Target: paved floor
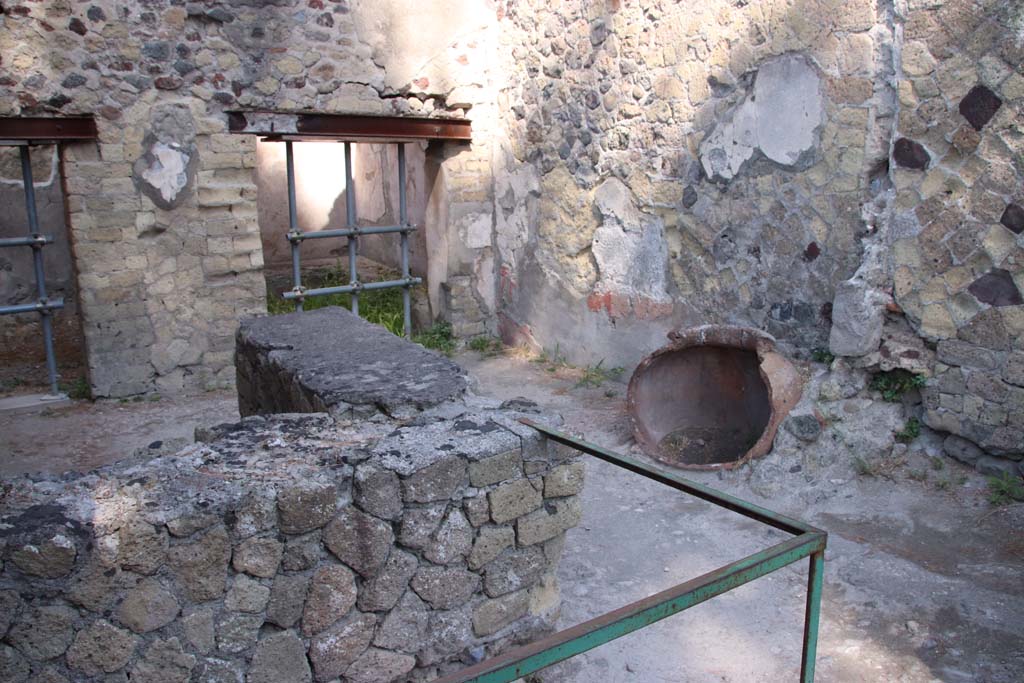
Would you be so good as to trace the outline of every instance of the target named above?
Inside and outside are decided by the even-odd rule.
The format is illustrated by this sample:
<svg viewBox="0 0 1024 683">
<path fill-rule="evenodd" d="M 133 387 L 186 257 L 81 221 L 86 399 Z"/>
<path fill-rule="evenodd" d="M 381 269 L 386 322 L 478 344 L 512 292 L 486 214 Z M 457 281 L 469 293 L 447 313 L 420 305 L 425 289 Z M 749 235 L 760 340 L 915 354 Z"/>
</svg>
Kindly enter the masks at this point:
<svg viewBox="0 0 1024 683">
<path fill-rule="evenodd" d="M 690 477 L 822 527 L 830 532 L 817 681 L 862 681 L 1018 683 L 1024 679 L 1024 513 L 1021 506 L 992 510 L 985 501 L 984 480 L 950 462 L 946 479 L 958 482 L 945 490 L 900 473 L 889 479 L 856 476 L 852 466 L 840 463 L 823 479 L 796 472 L 785 476 L 780 494 L 766 501 L 748 483 L 750 468 L 727 474 L 689 473 Z M 749 554 L 783 538 L 762 526 L 664 488 L 595 460 L 588 461 L 582 526 L 570 533 L 560 573 L 563 595 L 562 626 L 575 624 Z M 767 682 L 795 680 L 798 671 L 806 573 L 802 562 L 572 660 L 546 679 L 568 683 Z M 0 416 L 0 475 L 39 470 L 88 469 L 145 449 L 173 449 L 190 438 L 194 427 L 238 419 L 233 395 L 215 392 L 184 400 L 81 403 L 31 416 Z M 458 358 L 473 374 L 476 392 L 497 397 L 525 396 L 566 417 L 567 426 L 592 441 L 625 452 L 632 446 L 623 406 L 624 385 L 610 382 L 595 388 L 577 388 L 578 374 L 568 369 L 555 370 L 515 357 L 484 358 L 469 352 Z"/>
</svg>

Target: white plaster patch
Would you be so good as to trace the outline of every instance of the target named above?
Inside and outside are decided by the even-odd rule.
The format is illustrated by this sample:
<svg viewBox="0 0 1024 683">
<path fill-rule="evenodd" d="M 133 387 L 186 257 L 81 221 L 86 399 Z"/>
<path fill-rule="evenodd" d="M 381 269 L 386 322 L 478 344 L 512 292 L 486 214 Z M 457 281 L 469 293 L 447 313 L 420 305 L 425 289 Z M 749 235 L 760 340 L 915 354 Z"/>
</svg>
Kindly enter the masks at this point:
<svg viewBox="0 0 1024 683">
<path fill-rule="evenodd" d="M 493 255 L 487 254 L 476 261 L 474 269 L 475 279 L 475 288 L 478 295 L 491 312 L 496 310 L 495 293 L 496 295 L 496 286 L 494 260 Z"/>
<path fill-rule="evenodd" d="M 758 72 L 754 90 L 756 110 L 754 116 L 756 123 L 756 137 L 761 150 L 770 159 L 784 165 L 791 165 L 797 162 L 800 156 L 815 145 L 815 131 L 822 124 L 823 108 L 819 76 L 806 59 L 794 54 L 766 63 Z"/>
<path fill-rule="evenodd" d="M 31 152 L 33 163 L 33 186 L 37 188 L 48 187 L 52 185 L 58 176 L 58 156 L 56 146 L 40 148 L 33 148 Z M 0 184 L 21 187 L 25 187 L 21 176 L 20 153 L 17 147 L 7 147 L 3 152 L 11 155 L 11 159 L 4 159 L 4 173 L 0 180 Z M 44 154 L 49 154 L 48 175 L 43 179 L 37 171 L 45 164 L 40 163 L 39 156 Z"/>
<path fill-rule="evenodd" d="M 759 149 L 768 159 L 790 167 L 817 144 L 817 132 L 823 121 L 824 107 L 822 99 L 820 77 L 807 59 L 799 55 L 786 55 L 765 62 L 758 72 L 753 92 L 733 110 L 732 116 L 716 127 L 700 146 L 701 162 L 707 176 L 712 179 L 729 180 L 735 177 Z"/>
<path fill-rule="evenodd" d="M 158 142 L 152 146 L 151 151 L 154 161 L 141 174 L 142 179 L 158 191 L 165 202 L 172 203 L 177 196 L 188 184 L 188 176 L 187 171 L 189 156 L 175 145 Z"/>
<path fill-rule="evenodd" d="M 510 149 L 501 149 L 501 163 L 496 164 L 495 175 L 495 193 L 498 198 L 498 209 L 495 213 L 495 243 L 501 255 L 503 262 L 514 268 L 519 261 L 522 251 L 526 245 L 529 234 L 528 224 L 535 213 L 531 208 L 535 208 L 540 192 L 540 180 L 539 171 L 534 165 L 517 163 Z"/>
<path fill-rule="evenodd" d="M 667 245 L 663 235 L 663 226 L 660 219 L 643 213 L 636 208 L 629 190 L 618 178 L 609 178 L 595 191 L 595 202 L 604 219 L 594 236 L 592 249 L 600 275 L 597 289 L 633 294 L 661 302 L 671 302 L 666 286 Z"/>
<path fill-rule="evenodd" d="M 467 247 L 473 249 L 477 249 L 491 246 L 491 214 L 481 214 L 479 215 L 466 217 L 472 220 L 462 225 L 462 233 L 464 242 Z"/>
</svg>

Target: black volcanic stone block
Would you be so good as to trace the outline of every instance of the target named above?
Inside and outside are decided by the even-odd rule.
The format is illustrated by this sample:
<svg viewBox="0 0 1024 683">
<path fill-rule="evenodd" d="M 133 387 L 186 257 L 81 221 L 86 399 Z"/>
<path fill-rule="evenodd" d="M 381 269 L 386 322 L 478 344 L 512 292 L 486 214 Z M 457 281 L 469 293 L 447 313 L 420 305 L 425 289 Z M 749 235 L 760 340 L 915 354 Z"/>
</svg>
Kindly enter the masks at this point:
<svg viewBox="0 0 1024 683">
<path fill-rule="evenodd" d="M 1000 223 L 1016 234 L 1021 234 L 1024 230 L 1024 208 L 1017 204 L 1011 203 L 1006 208 L 1000 219 Z"/>
<path fill-rule="evenodd" d="M 1024 299 L 1009 272 L 1003 269 L 995 268 L 973 282 L 968 289 L 979 301 L 995 307 L 1019 305 L 1024 304 Z"/>
<path fill-rule="evenodd" d="M 894 145 L 893 158 L 898 165 L 905 168 L 920 170 L 926 169 L 930 161 L 930 156 L 923 146 L 916 142 L 906 138 L 899 138 Z"/>
<path fill-rule="evenodd" d="M 1002 104 L 1002 100 L 985 85 L 977 85 L 960 101 L 959 111 L 975 129 L 980 131 L 993 117 Z"/>
<path fill-rule="evenodd" d="M 682 198 L 682 203 L 685 209 L 691 208 L 698 200 L 698 195 L 695 189 L 692 185 L 688 185 L 684 190 Z"/>
</svg>

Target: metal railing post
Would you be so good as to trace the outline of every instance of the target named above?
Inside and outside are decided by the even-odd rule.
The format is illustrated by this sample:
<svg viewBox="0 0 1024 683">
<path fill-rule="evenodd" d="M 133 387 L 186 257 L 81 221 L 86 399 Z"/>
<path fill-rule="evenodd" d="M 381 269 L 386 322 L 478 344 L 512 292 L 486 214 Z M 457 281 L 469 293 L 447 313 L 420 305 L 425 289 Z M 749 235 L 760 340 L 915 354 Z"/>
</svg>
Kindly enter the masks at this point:
<svg viewBox="0 0 1024 683">
<path fill-rule="evenodd" d="M 513 683 L 532 673 L 626 635 L 806 558 L 810 558 L 810 566 L 800 682 L 813 683 L 827 533 L 803 522 L 771 511 L 672 473 L 587 442 L 525 418 L 518 420 L 556 443 L 561 444 L 647 478 L 790 534 L 794 537 L 690 580 L 510 651 L 437 679 L 435 683 Z"/>
<path fill-rule="evenodd" d="M 809 569 L 807 599 L 805 617 L 800 679 L 801 683 L 813 683 L 815 672 L 816 653 L 818 636 L 824 568 L 824 549 L 811 555 L 809 562 Z"/>
<path fill-rule="evenodd" d="M 399 185 L 399 224 L 405 229 L 400 233 L 401 245 L 401 277 L 408 281 L 410 277 L 408 215 L 406 184 L 407 179 L 405 149 L 404 143 L 400 142 L 397 145 L 397 150 Z M 411 308 L 410 285 L 406 284 L 402 289 L 403 307 L 403 331 L 406 338 L 411 338 Z"/>
<path fill-rule="evenodd" d="M 348 229 L 356 229 L 356 198 L 352 167 L 352 151 L 350 142 L 344 142 L 346 185 L 346 212 Z M 354 314 L 359 315 L 359 301 L 357 268 L 358 238 L 355 234 L 348 237 L 348 247 L 350 278 L 350 286 L 354 288 L 351 294 L 351 309 Z"/>
<path fill-rule="evenodd" d="M 31 245 L 33 256 L 34 269 L 38 299 L 44 305 L 47 299 L 42 248 L 45 243 L 40 237 L 36 202 L 30 154 L 28 145 L 22 145 L 20 149 L 20 154 L 30 236 L 37 239 Z M 40 308 L 41 324 L 43 331 L 47 367 L 51 394 L 55 395 L 59 393 L 56 361 L 54 347 L 51 314 L 49 308 Z"/>
<path fill-rule="evenodd" d="M 286 148 L 286 166 L 289 220 L 289 231 L 288 238 L 290 243 L 292 264 L 294 293 L 301 294 L 301 277 L 300 250 L 301 240 L 297 239 L 298 229 L 296 190 L 293 150 L 293 144 L 290 140 L 285 142 Z M 303 298 L 299 295 L 295 300 L 296 311 L 303 311 Z"/>
</svg>

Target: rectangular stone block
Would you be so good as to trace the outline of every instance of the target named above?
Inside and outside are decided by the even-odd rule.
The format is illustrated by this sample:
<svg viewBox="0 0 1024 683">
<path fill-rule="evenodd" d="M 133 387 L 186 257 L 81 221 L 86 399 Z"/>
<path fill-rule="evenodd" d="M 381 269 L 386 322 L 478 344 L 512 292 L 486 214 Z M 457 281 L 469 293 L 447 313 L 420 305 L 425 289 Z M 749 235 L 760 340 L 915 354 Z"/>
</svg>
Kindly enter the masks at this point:
<svg viewBox="0 0 1024 683">
<path fill-rule="evenodd" d="M 498 455 L 475 462 L 471 462 L 469 466 L 469 474 L 471 486 L 483 487 L 498 483 L 522 475 L 522 457 L 519 449 L 514 449 Z"/>
<path fill-rule="evenodd" d="M 492 520 L 496 523 L 503 524 L 529 513 L 540 507 L 543 502 L 543 498 L 540 492 L 536 490 L 530 481 L 526 479 L 520 479 L 500 486 L 488 495 Z"/>
<path fill-rule="evenodd" d="M 473 632 L 480 637 L 494 634 L 528 613 L 530 603 L 528 590 L 522 590 L 514 593 L 486 601 L 476 608 L 473 612 Z"/>
<path fill-rule="evenodd" d="M 551 501 L 542 508 L 516 520 L 517 539 L 520 546 L 525 546 L 549 540 L 578 524 L 582 514 L 582 505 L 577 497 Z"/>
<path fill-rule="evenodd" d="M 557 467 L 544 477 L 544 494 L 546 498 L 576 495 L 582 491 L 585 473 L 584 462 L 575 462 L 570 464 Z"/>
<path fill-rule="evenodd" d="M 952 365 L 984 369 L 994 369 L 998 367 L 999 361 L 997 354 L 989 350 L 958 340 L 945 340 L 939 342 L 937 348 L 937 357 L 939 361 Z"/>
</svg>

